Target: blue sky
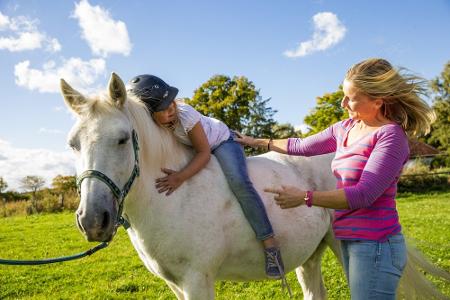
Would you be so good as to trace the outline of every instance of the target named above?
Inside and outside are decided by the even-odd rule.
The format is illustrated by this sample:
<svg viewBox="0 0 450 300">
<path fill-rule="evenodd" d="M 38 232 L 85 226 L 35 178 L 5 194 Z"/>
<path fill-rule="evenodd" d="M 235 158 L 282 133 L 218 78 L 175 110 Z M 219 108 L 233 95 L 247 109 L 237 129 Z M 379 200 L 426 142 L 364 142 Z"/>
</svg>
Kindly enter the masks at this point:
<svg viewBox="0 0 450 300">
<path fill-rule="evenodd" d="M 0 0 L 0 84 L 2 92 L 0 114 L 0 176 L 6 180 L 11 188 L 18 189 L 18 180 L 27 175 L 41 175 L 49 181 L 58 174 L 74 174 L 73 158 L 66 145 L 66 135 L 75 121 L 65 107 L 58 89 L 59 78 L 63 77 L 75 88 L 89 92 L 104 88 L 112 71 L 118 73 L 125 81 L 138 74 L 149 73 L 157 75 L 178 88 L 182 97 L 191 97 L 195 89 L 215 74 L 247 76 L 255 84 L 264 98 L 272 97 L 269 105 L 278 111 L 274 119 L 300 126 L 304 117 L 314 106 L 316 97 L 336 90 L 346 71 L 352 64 L 369 57 L 384 57 L 397 66 L 407 67 L 427 79 L 437 77 L 450 57 L 450 0 L 420 1 L 416 0 L 380 1 L 331 1 L 321 0 L 289 1 L 238 0 L 222 1 L 145 1 L 130 0 L 98 1 L 90 0 L 62 1 L 40 0 L 18 1 Z"/>
</svg>

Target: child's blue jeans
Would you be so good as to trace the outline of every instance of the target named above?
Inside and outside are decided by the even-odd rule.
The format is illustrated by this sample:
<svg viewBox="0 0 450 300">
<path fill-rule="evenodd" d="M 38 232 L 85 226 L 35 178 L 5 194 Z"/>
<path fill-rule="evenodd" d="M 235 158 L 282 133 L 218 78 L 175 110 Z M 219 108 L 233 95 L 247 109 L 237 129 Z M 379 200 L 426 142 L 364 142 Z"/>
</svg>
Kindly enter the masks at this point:
<svg viewBox="0 0 450 300">
<path fill-rule="evenodd" d="M 405 242 L 402 233 L 397 233 L 384 242 L 370 241 L 350 241 L 342 240 L 341 245 L 344 268 L 349 285 L 352 300 L 370 300 L 368 299 L 386 300 L 395 299 L 398 284 L 407 260 L 407 254 Z"/>
<path fill-rule="evenodd" d="M 229 139 L 223 142 L 212 151 L 219 162 L 231 189 L 235 195 L 241 206 L 245 216 L 256 234 L 256 238 L 259 240 L 264 240 L 274 235 L 272 227 L 269 220 L 263 203 L 260 197 L 249 178 L 248 174 L 245 154 L 242 147 L 238 142 L 234 141 L 234 133 L 231 131 Z"/>
</svg>

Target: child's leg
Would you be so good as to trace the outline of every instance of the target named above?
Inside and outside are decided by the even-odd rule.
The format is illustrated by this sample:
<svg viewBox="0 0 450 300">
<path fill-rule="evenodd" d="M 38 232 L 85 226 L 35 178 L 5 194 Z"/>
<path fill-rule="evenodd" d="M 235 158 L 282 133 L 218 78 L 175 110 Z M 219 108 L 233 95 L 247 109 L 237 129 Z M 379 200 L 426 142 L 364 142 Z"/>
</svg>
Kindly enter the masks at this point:
<svg viewBox="0 0 450 300">
<path fill-rule="evenodd" d="M 278 247 L 278 245 L 274 236 L 272 236 L 262 241 L 264 246 L 264 248 L 269 248 Z"/>
<path fill-rule="evenodd" d="M 231 138 L 223 143 L 212 152 L 218 160 L 226 177 L 230 187 L 240 204 L 245 216 L 256 234 L 257 239 L 262 241 L 265 249 L 265 269 L 266 275 L 270 278 L 276 279 L 283 278 L 285 281 L 284 272 L 284 266 L 281 257 L 280 249 L 276 244 L 272 227 L 269 220 L 263 203 L 260 197 L 249 178 L 247 168 L 245 156 L 242 146 L 236 142 Z"/>
<path fill-rule="evenodd" d="M 229 185 L 231 189 L 236 196 L 246 217 L 256 234 L 257 239 L 263 241 L 269 239 L 269 244 L 274 234 L 264 206 L 260 197 L 249 178 L 247 168 L 245 156 L 242 146 L 231 139 L 224 142 L 212 152 L 218 160 L 227 179 Z"/>
</svg>

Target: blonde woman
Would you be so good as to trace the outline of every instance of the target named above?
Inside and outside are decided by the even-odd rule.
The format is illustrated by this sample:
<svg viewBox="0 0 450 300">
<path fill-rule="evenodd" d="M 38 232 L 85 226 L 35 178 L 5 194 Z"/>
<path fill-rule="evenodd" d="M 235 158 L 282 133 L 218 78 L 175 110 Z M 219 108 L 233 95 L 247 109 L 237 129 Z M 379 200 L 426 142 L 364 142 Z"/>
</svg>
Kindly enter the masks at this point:
<svg viewBox="0 0 450 300">
<path fill-rule="evenodd" d="M 409 156 L 408 136 L 427 132 L 434 117 L 432 110 L 420 97 L 424 90 L 424 81 L 394 68 L 387 60 L 375 58 L 365 60 L 352 66 L 347 72 L 343 84 L 344 97 L 340 105 L 349 112 L 349 119 L 337 123 L 317 134 L 304 139 L 294 138 L 278 140 L 257 139 L 238 134 L 237 142 L 254 147 L 266 147 L 270 150 L 291 155 L 310 156 L 336 152 L 331 168 L 337 179 L 337 189 L 330 191 L 304 191 L 294 186 L 285 186 L 265 190 L 274 194 L 274 200 L 283 210 L 301 205 L 326 207 L 335 209 L 335 217 L 333 227 L 336 238 L 341 240 L 344 268 L 349 283 L 352 299 L 395 299 L 397 287 L 407 260 L 406 247 L 399 221 L 395 200 L 398 179 L 402 169 Z"/>
</svg>

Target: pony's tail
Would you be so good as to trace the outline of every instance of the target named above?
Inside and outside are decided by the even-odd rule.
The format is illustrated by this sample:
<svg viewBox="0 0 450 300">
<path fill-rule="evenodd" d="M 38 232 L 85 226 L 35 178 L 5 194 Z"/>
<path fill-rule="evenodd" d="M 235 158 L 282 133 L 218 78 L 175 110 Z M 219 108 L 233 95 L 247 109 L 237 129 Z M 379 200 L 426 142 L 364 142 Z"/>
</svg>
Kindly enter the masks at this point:
<svg viewBox="0 0 450 300">
<path fill-rule="evenodd" d="M 425 277 L 425 274 L 429 274 L 433 276 L 438 277 L 450 282 L 450 273 L 447 272 L 430 263 L 418 249 L 409 241 L 407 243 L 407 263 L 404 270 L 397 293 L 397 299 L 450 299 L 439 291 L 432 283 L 432 282 Z"/>
</svg>

